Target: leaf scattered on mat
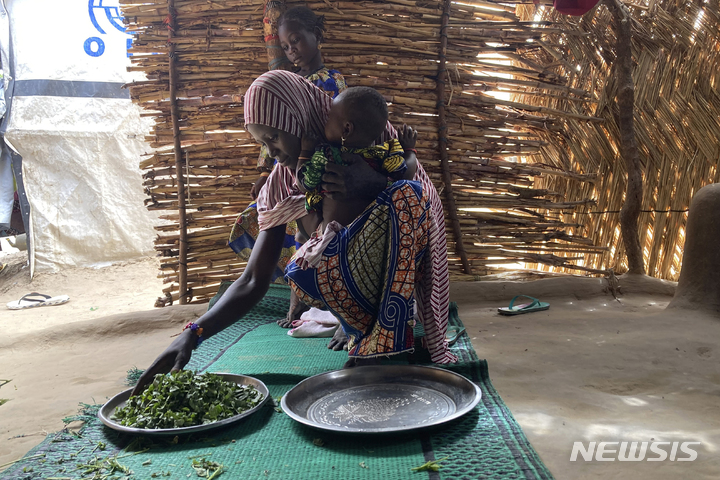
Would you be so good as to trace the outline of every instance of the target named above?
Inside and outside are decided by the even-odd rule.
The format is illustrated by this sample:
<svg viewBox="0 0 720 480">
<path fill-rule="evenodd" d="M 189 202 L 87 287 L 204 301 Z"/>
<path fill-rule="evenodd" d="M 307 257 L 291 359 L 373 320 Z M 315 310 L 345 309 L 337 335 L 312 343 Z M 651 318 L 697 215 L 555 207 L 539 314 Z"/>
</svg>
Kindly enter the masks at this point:
<svg viewBox="0 0 720 480">
<path fill-rule="evenodd" d="M 144 372 L 144 370 L 134 367 L 131 369 L 127 370 L 127 376 L 125 382 L 126 386 L 135 386 Z"/>
<path fill-rule="evenodd" d="M 91 453 L 93 453 L 97 450 L 99 450 L 104 451 L 106 448 L 106 443 L 99 441 L 96 446 L 92 451 Z"/>
<path fill-rule="evenodd" d="M 78 413 L 75 415 L 69 416 L 62 419 L 63 423 L 67 425 L 73 422 L 82 422 L 84 423 L 90 420 L 93 420 L 97 418 L 98 411 L 103 404 L 85 404 L 87 403 L 79 403 L 80 408 Z M 79 435 L 72 432 L 74 434 L 79 436 Z"/>
<path fill-rule="evenodd" d="M 82 474 L 82 478 L 99 479 L 105 479 L 117 473 L 127 475 L 131 475 L 132 471 L 127 467 L 119 463 L 117 459 L 117 455 L 102 459 L 94 457 L 93 461 L 83 464 L 78 464 L 77 467 Z"/>
<path fill-rule="evenodd" d="M 364 463 L 366 462 L 360 462 L 359 465 L 362 468 L 366 468 L 364 469 L 370 468 Z"/>
<path fill-rule="evenodd" d="M 313 444 L 319 447 L 321 447 L 324 445 L 324 441 L 322 439 L 318 438 L 317 438 L 313 440 Z"/>
<path fill-rule="evenodd" d="M 192 467 L 196 473 L 198 477 L 212 479 L 219 477 L 223 470 L 224 466 L 215 462 L 211 462 L 204 458 L 198 459 L 192 459 Z"/>
<path fill-rule="evenodd" d="M 422 465 L 418 467 L 411 468 L 411 470 L 417 472 L 428 471 L 432 471 L 436 472 L 440 470 L 441 466 L 439 463 L 445 460 L 450 457 L 447 456 L 441 459 L 433 461 L 429 461 Z"/>
</svg>

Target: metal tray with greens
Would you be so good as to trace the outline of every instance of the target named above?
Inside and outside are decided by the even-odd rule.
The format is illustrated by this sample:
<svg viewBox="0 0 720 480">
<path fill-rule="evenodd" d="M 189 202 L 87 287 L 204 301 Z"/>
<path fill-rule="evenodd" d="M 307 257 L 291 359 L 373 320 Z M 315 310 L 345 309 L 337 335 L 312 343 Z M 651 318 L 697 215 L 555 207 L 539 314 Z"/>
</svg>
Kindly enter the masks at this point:
<svg viewBox="0 0 720 480">
<path fill-rule="evenodd" d="M 99 419 L 107 426 L 120 432 L 150 435 L 174 435 L 197 432 L 220 428 L 250 415 L 262 407 L 269 397 L 268 389 L 263 382 L 252 377 L 225 373 L 208 373 L 196 374 L 191 371 L 182 371 L 175 373 L 156 376 L 153 382 L 138 396 L 130 397 L 131 389 L 122 392 L 110 399 L 98 412 Z"/>
</svg>

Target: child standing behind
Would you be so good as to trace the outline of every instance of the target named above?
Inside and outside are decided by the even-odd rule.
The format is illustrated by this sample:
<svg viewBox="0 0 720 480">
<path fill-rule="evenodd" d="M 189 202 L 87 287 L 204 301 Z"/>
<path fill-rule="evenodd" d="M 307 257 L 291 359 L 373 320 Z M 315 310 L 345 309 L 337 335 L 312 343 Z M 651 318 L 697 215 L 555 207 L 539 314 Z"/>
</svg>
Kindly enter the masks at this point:
<svg viewBox="0 0 720 480">
<path fill-rule="evenodd" d="M 342 74 L 337 70 L 327 68 L 324 64 L 320 48 L 325 30 L 324 17 L 317 15 L 307 7 L 299 6 L 288 9 L 278 19 L 278 34 L 280 45 L 286 56 L 296 67 L 295 73 L 305 77 L 333 99 L 347 88 Z M 255 239 L 244 226 L 257 225 L 257 212 L 253 204 L 241 214 L 232 231 L 229 244 L 246 261 Z M 260 176 L 250 190 L 251 198 L 256 199 L 274 167 L 275 161 L 268 153 L 267 149 L 263 145 L 258 159 L 257 166 Z M 298 303 L 297 298 L 291 294 L 291 305 L 287 317 L 278 321 L 279 325 L 287 328 L 307 308 Z M 286 261 L 292 254 L 282 256 L 278 265 L 282 264 L 280 271 L 284 270 Z M 294 252 L 294 246 L 288 248 L 283 252 Z"/>
<path fill-rule="evenodd" d="M 329 69 L 324 65 L 320 47 L 325 29 L 323 16 L 318 16 L 307 7 L 298 6 L 289 9 L 278 18 L 278 34 L 281 46 L 286 56 L 297 68 L 296 73 L 306 78 L 333 99 L 347 88 L 344 78 L 338 70 Z M 266 149 L 262 147 L 257 166 L 261 176 L 251 189 L 251 195 L 254 200 L 274 167 L 275 159 L 270 157 Z"/>
</svg>

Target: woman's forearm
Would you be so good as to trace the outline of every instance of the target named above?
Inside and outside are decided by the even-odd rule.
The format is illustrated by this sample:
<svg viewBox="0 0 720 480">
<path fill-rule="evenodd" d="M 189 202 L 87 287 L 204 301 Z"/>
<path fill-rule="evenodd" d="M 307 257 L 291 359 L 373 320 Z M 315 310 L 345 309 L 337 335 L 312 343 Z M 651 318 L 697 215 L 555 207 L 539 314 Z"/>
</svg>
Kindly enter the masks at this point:
<svg viewBox="0 0 720 480">
<path fill-rule="evenodd" d="M 260 232 L 249 259 L 245 270 L 239 279 L 232 284 L 218 302 L 196 322 L 203 330 L 203 337 L 207 338 L 223 330 L 245 315 L 249 311 L 263 298 L 269 287 L 272 275 L 277 265 L 282 248 L 282 244 L 285 234 L 285 225 L 280 225 L 269 230 Z"/>
</svg>

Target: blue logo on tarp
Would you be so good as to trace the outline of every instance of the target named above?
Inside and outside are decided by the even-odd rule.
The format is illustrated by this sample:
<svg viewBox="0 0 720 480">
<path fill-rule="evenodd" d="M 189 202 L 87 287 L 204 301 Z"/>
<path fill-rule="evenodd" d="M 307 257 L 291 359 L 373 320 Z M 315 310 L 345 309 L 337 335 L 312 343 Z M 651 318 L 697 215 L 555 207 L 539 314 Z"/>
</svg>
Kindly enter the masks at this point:
<svg viewBox="0 0 720 480">
<path fill-rule="evenodd" d="M 126 29 L 123 25 L 123 18 L 118 5 L 112 6 L 103 5 L 103 0 L 88 0 L 88 10 L 91 23 L 100 34 L 107 34 L 106 30 L 102 27 L 98 17 L 99 17 L 104 25 L 106 19 L 109 25 L 113 27 L 120 32 L 125 33 Z M 95 57 L 100 57 L 105 52 L 105 43 L 100 37 L 94 36 L 85 40 L 84 47 L 85 52 L 90 56 Z M 129 50 L 132 45 L 132 38 L 127 38 L 127 49 Z M 128 52 L 128 56 L 132 55 Z"/>
</svg>

